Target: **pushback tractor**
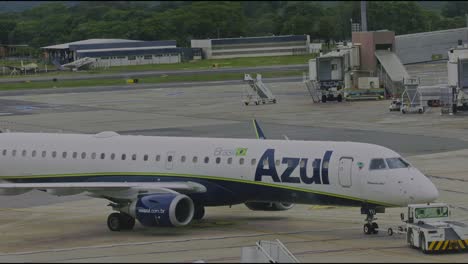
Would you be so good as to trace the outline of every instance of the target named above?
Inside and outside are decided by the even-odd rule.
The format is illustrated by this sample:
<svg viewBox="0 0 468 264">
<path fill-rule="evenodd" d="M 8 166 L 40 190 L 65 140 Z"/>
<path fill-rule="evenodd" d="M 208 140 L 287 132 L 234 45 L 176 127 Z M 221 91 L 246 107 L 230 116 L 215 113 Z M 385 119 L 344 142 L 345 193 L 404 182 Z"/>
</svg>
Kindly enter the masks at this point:
<svg viewBox="0 0 468 264">
<path fill-rule="evenodd" d="M 406 241 L 409 246 L 413 248 L 419 248 L 424 254 L 432 253 L 461 251 L 468 252 L 468 226 L 464 223 L 450 220 L 451 212 L 449 206 L 444 203 L 433 203 L 429 204 L 413 204 L 408 206 L 408 213 L 406 221 L 404 214 L 401 214 L 401 218 L 407 225 L 399 227 L 397 233 L 403 234 L 406 233 Z M 393 229 L 389 227 L 388 234 L 391 235 L 394 233 Z"/>
</svg>

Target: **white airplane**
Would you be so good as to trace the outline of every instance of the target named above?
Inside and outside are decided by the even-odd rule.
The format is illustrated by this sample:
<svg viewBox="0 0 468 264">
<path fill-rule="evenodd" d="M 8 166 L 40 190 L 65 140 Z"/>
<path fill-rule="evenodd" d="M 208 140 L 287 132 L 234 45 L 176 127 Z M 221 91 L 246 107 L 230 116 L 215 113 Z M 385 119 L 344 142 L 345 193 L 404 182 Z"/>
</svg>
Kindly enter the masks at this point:
<svg viewBox="0 0 468 264">
<path fill-rule="evenodd" d="M 74 71 L 76 71 L 82 69 L 87 69 L 91 67 L 94 62 L 95 64 L 96 60 L 95 58 L 85 57 L 80 59 L 79 59 L 69 63 L 64 64 L 60 64 L 58 60 L 53 60 L 52 62 L 57 68 L 57 69 L 62 71 L 68 69 Z"/>
<path fill-rule="evenodd" d="M 35 74 L 38 70 L 39 69 L 37 64 L 35 63 L 31 63 L 24 65 L 22 59 L 21 61 L 21 66 L 7 66 L 9 65 L 5 66 L 11 70 L 10 76 L 11 75 L 15 75 L 19 73 L 21 73 L 25 74 L 29 72 L 34 72 Z"/>
<path fill-rule="evenodd" d="M 123 136 L 113 132 L 103 132 L 94 134 L 0 133 L 0 193 L 4 195 L 17 195 L 36 189 L 60 196 L 85 192 L 89 196 L 108 199 L 115 213 L 110 214 L 107 222 L 110 230 L 115 231 L 133 229 L 136 218 L 143 226 L 184 226 L 204 216 L 206 206 L 220 206 L 244 203 L 252 210 L 280 211 L 292 208 L 296 204 L 323 204 L 361 207 L 361 213 L 367 215 L 364 230 L 365 234 L 377 233 L 378 225 L 374 221 L 374 214 L 384 212 L 385 207 L 402 207 L 412 203 L 425 203 L 434 201 L 438 196 L 438 191 L 429 179 L 395 152 L 387 148 L 372 144 L 347 142 L 279 140 L 267 140 L 258 124 L 253 120 L 258 139 L 135 136 Z"/>
</svg>

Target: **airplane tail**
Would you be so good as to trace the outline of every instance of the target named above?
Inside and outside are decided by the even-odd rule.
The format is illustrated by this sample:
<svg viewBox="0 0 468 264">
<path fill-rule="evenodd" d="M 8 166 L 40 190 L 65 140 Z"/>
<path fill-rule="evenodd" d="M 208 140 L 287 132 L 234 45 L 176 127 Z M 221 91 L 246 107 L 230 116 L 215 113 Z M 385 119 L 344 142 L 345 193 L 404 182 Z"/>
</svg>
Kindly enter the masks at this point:
<svg viewBox="0 0 468 264">
<path fill-rule="evenodd" d="M 256 120 L 257 119 L 253 119 L 253 124 L 257 138 L 258 139 L 266 139 L 266 138 L 261 128 Z"/>
<path fill-rule="evenodd" d="M 53 60 L 52 63 L 60 70 L 65 70 L 65 69 L 57 60 Z"/>
</svg>

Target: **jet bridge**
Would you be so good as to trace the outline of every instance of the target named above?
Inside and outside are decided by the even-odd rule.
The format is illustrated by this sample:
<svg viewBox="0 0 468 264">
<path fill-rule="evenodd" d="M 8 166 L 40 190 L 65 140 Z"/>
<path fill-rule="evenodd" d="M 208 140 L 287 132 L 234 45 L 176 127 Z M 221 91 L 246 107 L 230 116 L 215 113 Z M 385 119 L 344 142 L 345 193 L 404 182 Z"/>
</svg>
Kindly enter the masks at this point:
<svg viewBox="0 0 468 264">
<path fill-rule="evenodd" d="M 375 53 L 376 58 L 381 66 L 377 71 L 380 78 L 383 82 L 388 94 L 395 96 L 402 94 L 404 87 L 403 81 L 410 78 L 409 74 L 407 73 L 406 69 L 398 57 L 394 52 L 387 50 L 376 50 Z"/>
<path fill-rule="evenodd" d="M 448 86 L 452 89 L 450 89 L 452 94 L 448 98 L 453 101 L 450 102 L 452 105 L 452 111 L 449 111 L 449 113 L 455 113 L 459 110 L 464 111 L 468 111 L 468 44 L 462 44 L 460 41 L 459 44 L 456 48 L 449 50 L 448 55 L 447 67 L 448 73 Z"/>
</svg>

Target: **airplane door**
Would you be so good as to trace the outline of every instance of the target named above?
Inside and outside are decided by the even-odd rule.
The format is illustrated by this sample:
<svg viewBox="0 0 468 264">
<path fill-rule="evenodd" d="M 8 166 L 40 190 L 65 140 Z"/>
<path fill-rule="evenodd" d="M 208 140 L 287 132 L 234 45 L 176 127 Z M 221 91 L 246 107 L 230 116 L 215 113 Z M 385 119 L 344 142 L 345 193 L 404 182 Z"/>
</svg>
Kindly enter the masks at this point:
<svg viewBox="0 0 468 264">
<path fill-rule="evenodd" d="M 353 158 L 347 157 L 343 157 L 340 159 L 339 168 L 339 173 L 338 171 L 339 177 L 339 182 L 342 187 L 350 187 L 352 184 L 351 180 L 352 174 L 352 170 Z"/>
<path fill-rule="evenodd" d="M 171 170 L 173 167 L 173 165 L 175 157 L 175 151 L 169 151 L 168 153 L 167 151 L 166 164 L 166 169 Z"/>
</svg>

